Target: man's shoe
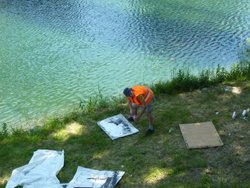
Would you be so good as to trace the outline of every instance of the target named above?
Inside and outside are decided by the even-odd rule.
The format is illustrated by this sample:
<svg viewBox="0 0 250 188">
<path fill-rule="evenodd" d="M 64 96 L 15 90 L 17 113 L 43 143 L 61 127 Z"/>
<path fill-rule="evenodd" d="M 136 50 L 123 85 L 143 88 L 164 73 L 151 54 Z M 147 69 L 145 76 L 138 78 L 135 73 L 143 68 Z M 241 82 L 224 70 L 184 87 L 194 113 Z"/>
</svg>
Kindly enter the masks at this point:
<svg viewBox="0 0 250 188">
<path fill-rule="evenodd" d="M 128 121 L 133 122 L 134 122 L 134 118 L 131 116 L 127 118 Z"/>
<path fill-rule="evenodd" d="M 154 129 L 149 129 L 146 131 L 146 135 L 150 135 L 154 133 Z"/>
</svg>

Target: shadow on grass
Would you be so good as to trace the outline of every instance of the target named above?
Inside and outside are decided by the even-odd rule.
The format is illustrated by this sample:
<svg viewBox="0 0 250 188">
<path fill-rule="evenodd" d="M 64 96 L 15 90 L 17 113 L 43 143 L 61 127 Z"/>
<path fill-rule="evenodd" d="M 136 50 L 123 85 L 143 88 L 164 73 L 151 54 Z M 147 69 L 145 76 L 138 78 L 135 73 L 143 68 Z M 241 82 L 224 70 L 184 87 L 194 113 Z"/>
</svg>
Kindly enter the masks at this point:
<svg viewBox="0 0 250 188">
<path fill-rule="evenodd" d="M 154 113 L 156 126 L 156 131 L 154 135 L 149 136 L 145 136 L 144 133 L 147 127 L 147 119 L 143 118 L 141 122 L 134 125 L 141 131 L 137 134 L 113 141 L 95 124 L 99 120 L 114 115 L 121 110 L 127 114 L 127 106 L 120 104 L 119 111 L 106 109 L 98 110 L 90 115 L 80 111 L 73 113 L 62 119 L 56 119 L 49 122 L 43 128 L 27 132 L 24 131 L 16 132 L 11 136 L 2 138 L 0 143 L 1 151 L 0 156 L 1 164 L 1 179 L 5 179 L 1 186 L 4 186 L 12 170 L 27 163 L 31 157 L 33 152 L 38 149 L 44 149 L 65 150 L 65 164 L 58 176 L 61 182 L 69 182 L 75 173 L 78 165 L 90 168 L 102 170 L 121 170 L 127 172 L 117 187 L 176 187 L 180 186 L 213 187 L 218 185 L 222 187 L 227 187 L 233 185 L 247 185 L 249 173 L 249 163 L 248 159 L 243 157 L 249 156 L 246 138 L 247 138 L 247 133 L 245 125 L 248 123 L 241 120 L 232 121 L 230 114 L 232 109 L 231 102 L 240 107 L 245 104 L 241 97 L 247 98 L 245 91 L 237 96 L 232 94 L 223 92 L 220 88 L 215 90 L 211 89 L 205 92 L 194 92 L 162 97 L 155 103 Z M 225 146 L 218 148 L 188 150 L 186 147 L 179 129 L 178 125 L 182 123 L 202 121 L 207 121 L 208 119 L 214 122 L 221 136 Z M 240 133 L 244 137 L 240 140 L 236 141 L 239 135 L 236 133 Z M 219 111 L 220 117 L 214 114 L 215 111 Z M 229 137 L 228 133 L 237 131 Z M 170 127 L 174 130 L 170 133 L 169 131 Z M 208 98 L 214 99 L 209 101 Z"/>
<path fill-rule="evenodd" d="M 99 101 L 92 100 L 83 108 L 64 117 L 51 120 L 42 127 L 29 131 L 15 130 L 12 135 L 6 136 L 6 132 L 0 136 L 0 187 L 5 186 L 12 170 L 28 163 L 34 151 L 40 149 L 65 150 L 65 165 L 58 175 L 61 182 L 69 182 L 73 177 L 78 166 L 102 170 L 119 170 L 127 172 L 117 186 L 121 188 L 155 187 L 229 187 L 248 186 L 250 174 L 249 131 L 249 121 L 240 118 L 232 120 L 231 115 L 234 110 L 240 111 L 250 103 L 250 85 L 248 81 L 240 85 L 242 92 L 237 95 L 226 91 L 224 85 L 191 92 L 182 89 L 172 95 L 166 94 L 167 89 L 157 93 L 154 112 L 156 132 L 149 137 L 144 134 L 147 128 L 147 120 L 144 116 L 139 123 L 133 124 L 141 131 L 137 134 L 113 141 L 97 126 L 96 122 L 119 113 L 128 114 L 128 109 L 124 99 L 118 99 L 113 103 L 108 99 L 101 96 Z M 186 123 L 202 122 L 203 121 L 213 121 L 225 145 L 219 148 L 197 149 L 187 150 L 179 128 L 179 124 Z"/>
</svg>

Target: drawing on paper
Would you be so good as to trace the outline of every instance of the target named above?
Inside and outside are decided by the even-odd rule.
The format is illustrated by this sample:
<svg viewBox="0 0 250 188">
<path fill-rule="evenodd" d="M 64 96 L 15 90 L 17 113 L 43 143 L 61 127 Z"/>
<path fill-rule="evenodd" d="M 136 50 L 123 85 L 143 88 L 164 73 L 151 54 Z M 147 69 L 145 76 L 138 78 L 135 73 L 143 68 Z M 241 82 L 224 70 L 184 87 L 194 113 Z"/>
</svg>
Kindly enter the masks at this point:
<svg viewBox="0 0 250 188">
<path fill-rule="evenodd" d="M 138 131 L 139 133 L 138 129 L 135 128 L 122 114 L 118 114 L 118 115 L 113 116 L 98 122 L 97 123 L 103 130 L 112 140 L 122 137 L 137 133 Z"/>
</svg>

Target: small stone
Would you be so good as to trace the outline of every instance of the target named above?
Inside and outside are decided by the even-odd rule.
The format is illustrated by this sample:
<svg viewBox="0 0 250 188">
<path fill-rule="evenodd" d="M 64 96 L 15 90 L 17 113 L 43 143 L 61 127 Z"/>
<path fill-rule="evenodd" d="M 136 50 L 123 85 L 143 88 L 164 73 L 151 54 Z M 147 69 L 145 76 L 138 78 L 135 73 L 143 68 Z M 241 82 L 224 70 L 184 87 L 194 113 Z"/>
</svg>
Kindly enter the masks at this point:
<svg viewBox="0 0 250 188">
<path fill-rule="evenodd" d="M 247 116 L 247 110 L 243 110 L 242 115 L 243 117 Z"/>
<path fill-rule="evenodd" d="M 235 111 L 234 111 L 232 115 L 232 118 L 235 119 L 236 119 L 237 115 Z"/>
<path fill-rule="evenodd" d="M 173 130 L 173 128 L 170 128 L 168 131 L 169 134 L 171 134 Z"/>
<path fill-rule="evenodd" d="M 206 174 L 210 174 L 211 172 L 212 171 L 208 168 L 206 168 L 205 171 Z"/>
</svg>

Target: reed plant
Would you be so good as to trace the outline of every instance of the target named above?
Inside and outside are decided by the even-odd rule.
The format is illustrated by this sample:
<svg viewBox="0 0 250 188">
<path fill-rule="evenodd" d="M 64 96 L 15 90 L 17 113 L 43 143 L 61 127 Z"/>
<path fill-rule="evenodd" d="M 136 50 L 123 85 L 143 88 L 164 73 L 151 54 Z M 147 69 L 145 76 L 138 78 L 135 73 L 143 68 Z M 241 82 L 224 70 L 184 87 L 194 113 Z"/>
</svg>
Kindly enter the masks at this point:
<svg viewBox="0 0 250 188">
<path fill-rule="evenodd" d="M 250 78 L 250 63 L 246 62 L 242 62 L 242 63 L 231 66 L 233 67 L 229 70 L 226 70 L 225 68 L 218 65 L 216 69 L 217 70 L 203 70 L 198 76 L 192 75 L 189 71 L 183 70 L 178 70 L 177 72 L 173 72 L 171 80 L 164 82 L 160 82 L 155 84 L 152 88 L 156 94 L 166 93 L 169 94 L 177 93 L 182 92 L 187 92 L 192 91 L 196 89 L 200 89 L 212 86 L 214 86 L 220 83 L 227 81 L 227 82 L 232 81 L 240 81 L 249 80 Z"/>
</svg>

